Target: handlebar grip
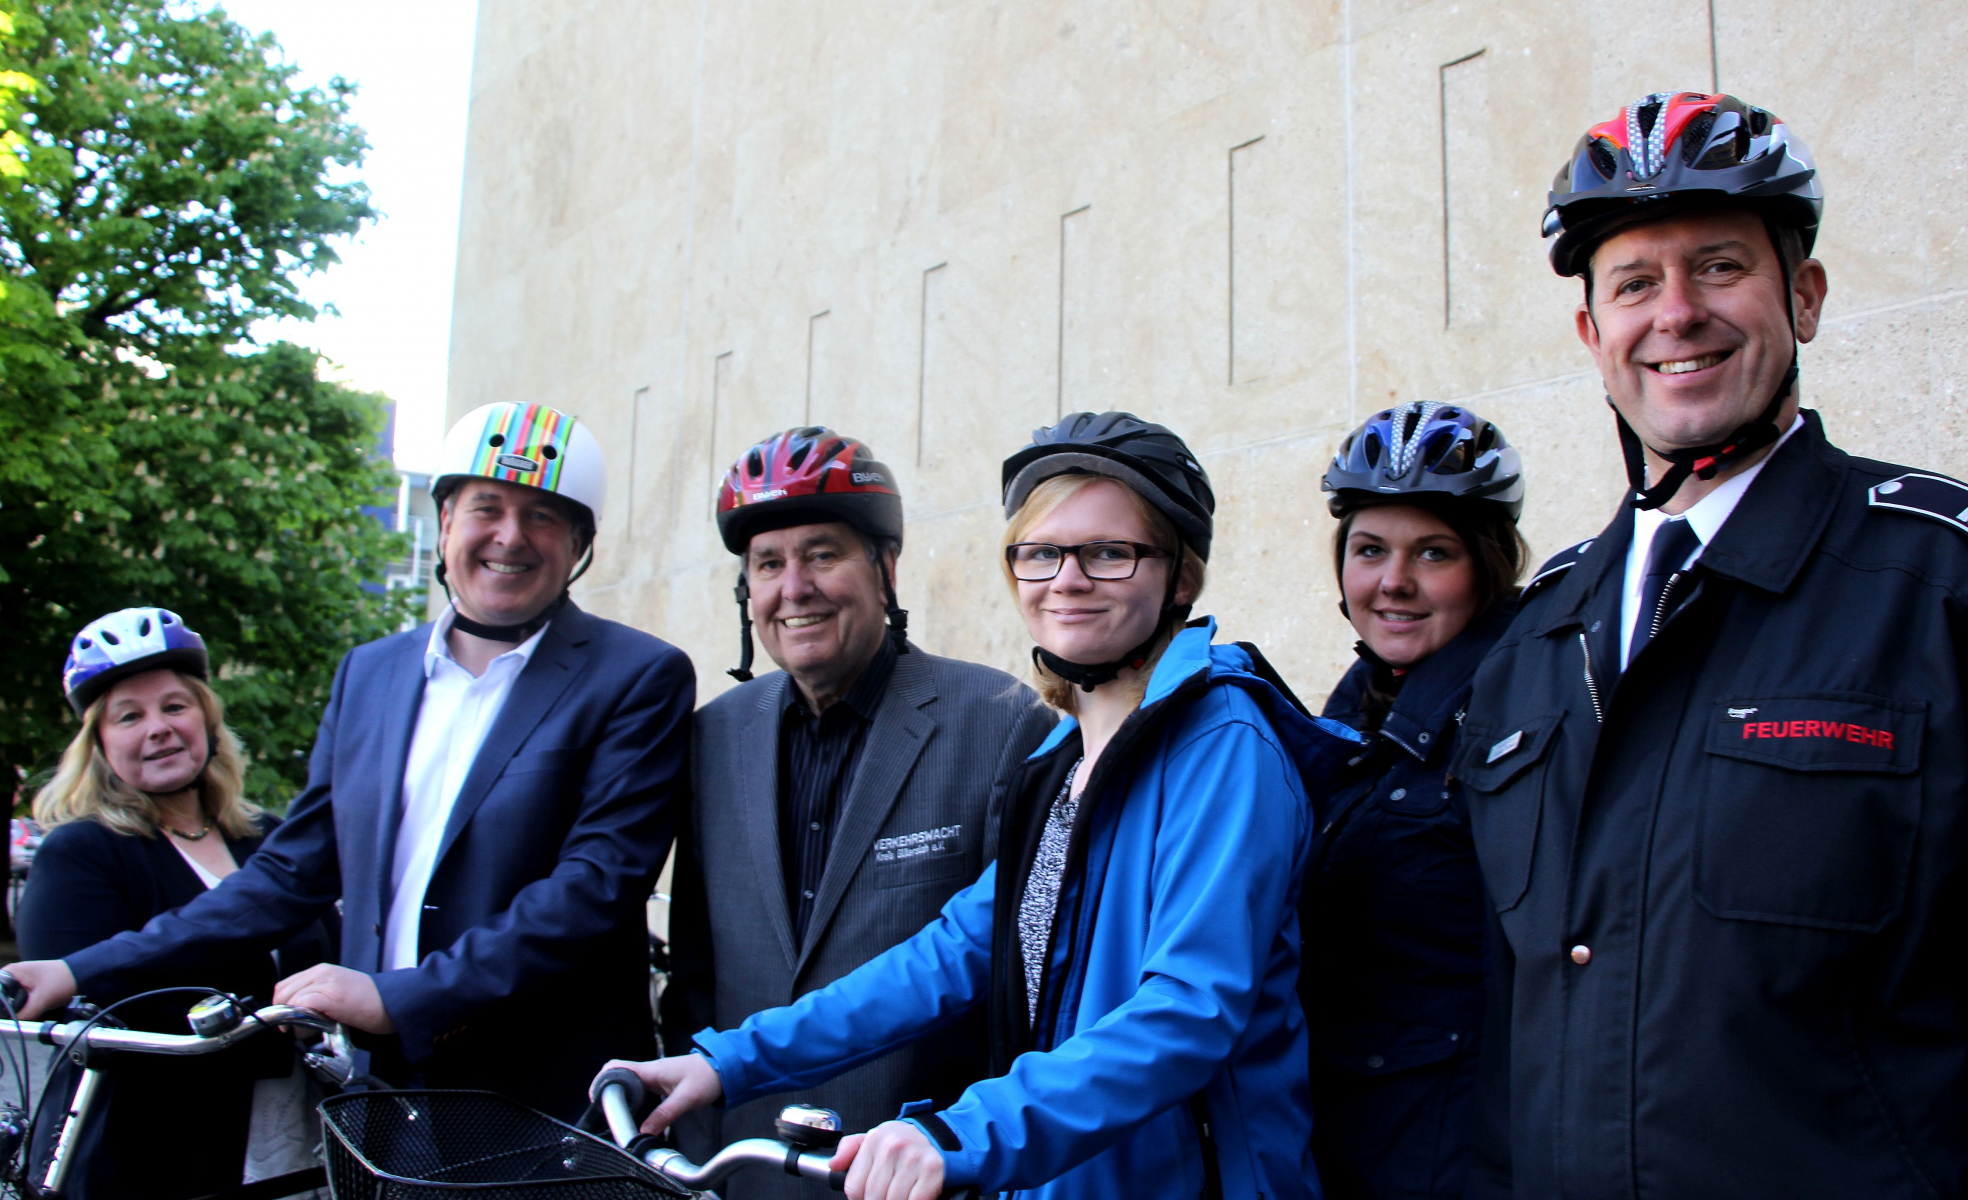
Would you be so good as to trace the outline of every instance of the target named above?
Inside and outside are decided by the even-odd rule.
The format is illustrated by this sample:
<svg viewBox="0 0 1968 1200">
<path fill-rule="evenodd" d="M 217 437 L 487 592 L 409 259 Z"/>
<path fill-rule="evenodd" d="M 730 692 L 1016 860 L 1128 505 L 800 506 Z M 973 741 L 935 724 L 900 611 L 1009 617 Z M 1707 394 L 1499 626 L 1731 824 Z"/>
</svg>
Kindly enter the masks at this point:
<svg viewBox="0 0 1968 1200">
<path fill-rule="evenodd" d="M 8 1008 L 15 1014 L 27 1005 L 29 995 L 26 987 L 8 971 L 0 970 L 0 998 L 4 998 Z"/>
<path fill-rule="evenodd" d="M 591 1102 L 599 1103 L 604 1090 L 612 1084 L 623 1087 L 628 1107 L 632 1111 L 640 1109 L 646 1097 L 645 1087 L 640 1077 L 627 1068 L 615 1067 L 603 1072 L 592 1082 L 589 1093 Z"/>
</svg>

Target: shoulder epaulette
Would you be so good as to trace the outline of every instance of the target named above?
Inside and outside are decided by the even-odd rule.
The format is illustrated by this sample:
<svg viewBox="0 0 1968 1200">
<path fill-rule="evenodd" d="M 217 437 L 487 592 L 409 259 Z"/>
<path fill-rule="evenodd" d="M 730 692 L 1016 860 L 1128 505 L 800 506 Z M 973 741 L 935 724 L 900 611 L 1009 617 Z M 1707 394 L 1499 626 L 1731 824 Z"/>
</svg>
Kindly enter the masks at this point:
<svg viewBox="0 0 1968 1200">
<path fill-rule="evenodd" d="M 1596 539 L 1588 539 L 1563 551 L 1547 560 L 1521 590 L 1520 599 L 1527 599 L 1537 590 L 1550 583 L 1554 582 L 1580 561 Z"/>
<path fill-rule="evenodd" d="M 1968 535 L 1968 485 L 1947 477 L 1919 472 L 1911 472 L 1876 485 L 1868 490 L 1869 507 L 1898 510 L 1926 517 L 1948 525 Z"/>
</svg>

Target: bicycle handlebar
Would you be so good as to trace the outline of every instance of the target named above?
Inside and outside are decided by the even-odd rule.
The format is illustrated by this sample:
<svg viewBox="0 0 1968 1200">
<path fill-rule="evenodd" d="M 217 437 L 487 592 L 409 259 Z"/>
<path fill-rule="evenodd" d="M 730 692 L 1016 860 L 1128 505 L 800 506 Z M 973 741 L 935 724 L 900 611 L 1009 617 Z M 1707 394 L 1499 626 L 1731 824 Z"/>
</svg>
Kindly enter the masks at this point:
<svg viewBox="0 0 1968 1200">
<path fill-rule="evenodd" d="M 687 1188 L 699 1190 L 716 1188 L 741 1168 L 755 1165 L 776 1167 L 786 1173 L 823 1182 L 834 1191 L 843 1191 L 847 1174 L 831 1169 L 832 1145 L 806 1148 L 783 1141 L 751 1137 L 725 1146 L 703 1164 L 694 1163 L 677 1150 L 663 1146 L 642 1151 L 637 1156 L 654 1171 Z M 595 1080 L 589 1093 L 602 1109 L 615 1142 L 629 1150 L 640 1136 L 633 1113 L 646 1096 L 641 1078 L 625 1068 L 611 1068 Z M 939 1200 L 974 1200 L 978 1189 L 968 1186 L 945 1188 Z M 790 1128 L 782 1116 L 781 1129 Z"/>
<path fill-rule="evenodd" d="M 209 1037 L 193 1033 L 174 1035 L 96 1025 L 90 1028 L 87 1020 L 22 1022 L 0 1019 L 0 1036 L 24 1042 L 35 1041 L 45 1045 L 64 1046 L 71 1045 L 86 1026 L 86 1043 L 93 1049 L 107 1051 L 127 1051 L 170 1056 L 190 1056 L 215 1053 L 266 1029 L 282 1026 L 305 1028 L 327 1033 L 335 1032 L 335 1023 L 310 1010 L 275 1004 L 258 1010 L 234 1027 Z"/>
</svg>

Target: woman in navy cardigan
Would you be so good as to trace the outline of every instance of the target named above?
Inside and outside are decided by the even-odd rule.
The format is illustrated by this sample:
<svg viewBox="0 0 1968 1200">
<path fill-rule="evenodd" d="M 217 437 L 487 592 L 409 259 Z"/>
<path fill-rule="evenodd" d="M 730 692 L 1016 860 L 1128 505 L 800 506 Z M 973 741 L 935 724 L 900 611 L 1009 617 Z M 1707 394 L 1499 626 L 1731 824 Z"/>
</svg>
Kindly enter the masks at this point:
<svg viewBox="0 0 1968 1200">
<path fill-rule="evenodd" d="M 254 852 L 278 821 L 243 800 L 240 743 L 224 724 L 220 702 L 207 685 L 203 642 L 166 609 L 129 609 L 93 622 L 77 636 L 64 677 L 65 690 L 83 723 L 52 780 L 35 796 L 35 815 L 50 830 L 36 856 L 16 919 L 20 949 L 26 958 L 59 958 L 144 923 L 218 885 Z M 307 1113 L 291 1047 L 267 1036 L 208 1057 L 170 1058 L 128 1054 L 113 1059 L 65 1189 L 69 1200 L 196 1197 L 240 1185 L 247 1167 L 249 1130 L 265 1143 L 285 1133 L 295 1150 L 308 1149 L 299 1133 Z M 323 959 L 328 943 L 317 929 L 272 953 L 262 949 L 173 964 L 115 995 L 90 995 L 87 1000 L 102 1007 L 141 991 L 172 986 L 211 987 L 267 1002 L 276 979 Z M 63 1056 L 52 1072 L 36 1119 L 30 1159 L 37 1180 L 45 1168 L 79 1071 Z M 185 1012 L 197 995 L 181 993 L 123 1006 L 114 1016 L 133 1028 L 186 1033 Z M 261 1175 L 305 1166 L 289 1157 Z"/>
</svg>

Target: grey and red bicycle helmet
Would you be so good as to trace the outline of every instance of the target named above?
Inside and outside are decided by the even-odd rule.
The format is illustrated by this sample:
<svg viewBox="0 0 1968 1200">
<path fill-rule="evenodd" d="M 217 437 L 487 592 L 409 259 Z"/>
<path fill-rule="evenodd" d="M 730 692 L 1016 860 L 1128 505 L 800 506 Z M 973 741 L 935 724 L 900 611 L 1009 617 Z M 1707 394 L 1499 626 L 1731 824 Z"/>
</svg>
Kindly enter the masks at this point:
<svg viewBox="0 0 1968 1200">
<path fill-rule="evenodd" d="M 1442 401 L 1413 402 L 1376 413 L 1343 442 L 1321 482 L 1332 514 L 1338 518 L 1369 504 L 1406 500 L 1442 500 L 1480 502 L 1497 505 L 1514 521 L 1521 516 L 1524 494 L 1521 456 L 1495 425 L 1465 407 Z"/>
<path fill-rule="evenodd" d="M 63 670 L 63 693 L 78 717 L 118 681 L 150 670 L 169 669 L 205 679 L 209 678 L 209 662 L 205 642 L 172 611 L 154 607 L 136 607 L 113 612 L 88 623 L 73 639 Z"/>
<path fill-rule="evenodd" d="M 1755 212 L 1765 223 L 1784 269 L 1786 305 L 1792 303 L 1788 282 L 1799 263 L 1788 260 L 1780 231 L 1795 231 L 1804 257 L 1811 252 L 1822 216 L 1823 196 L 1812 154 L 1774 114 L 1726 94 L 1657 91 L 1622 109 L 1617 117 L 1588 129 L 1554 180 L 1543 225 L 1553 269 L 1562 276 L 1588 275 L 1592 253 L 1604 239 L 1632 225 L 1691 212 L 1733 209 Z M 1795 351 L 1788 371 L 1759 416 L 1710 446 L 1654 451 L 1672 466 L 1649 488 L 1642 444 L 1623 416 L 1616 417 L 1635 508 L 1657 508 L 1669 500 L 1690 475 L 1710 480 L 1725 466 L 1776 442 L 1781 433 L 1775 422 L 1799 375 Z"/>
<path fill-rule="evenodd" d="M 1728 206 L 1750 207 L 1779 225 L 1797 229 L 1809 254 L 1821 219 L 1823 196 L 1812 154 L 1776 115 L 1727 94 L 1659 91 L 1625 107 L 1618 116 L 1587 130 L 1554 180 L 1543 225 L 1553 267 L 1562 277 L 1583 274 L 1595 245 L 1622 227 L 1683 211 Z"/>
<path fill-rule="evenodd" d="M 732 554 L 744 556 L 754 535 L 803 524 L 843 522 L 878 542 L 891 540 L 899 548 L 905 534 L 902 501 L 891 471 L 860 441 L 822 426 L 805 426 L 773 434 L 741 454 L 720 483 L 716 517 L 722 542 Z M 741 663 L 727 673 L 742 682 L 749 681 L 754 658 L 747 577 L 742 570 L 735 591 L 741 618 Z M 907 612 L 900 607 L 885 558 L 880 562 L 889 626 L 899 651 L 906 652 Z"/>
</svg>

